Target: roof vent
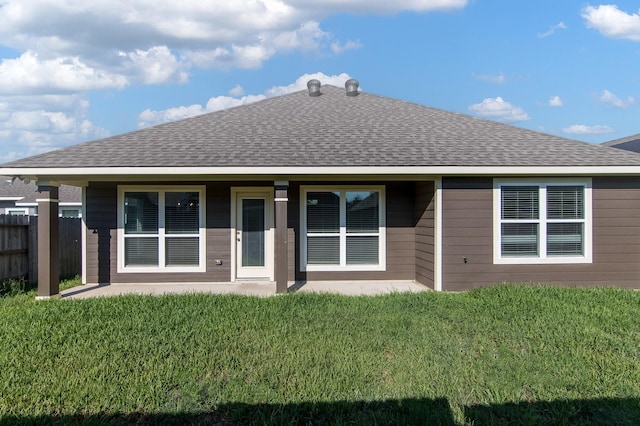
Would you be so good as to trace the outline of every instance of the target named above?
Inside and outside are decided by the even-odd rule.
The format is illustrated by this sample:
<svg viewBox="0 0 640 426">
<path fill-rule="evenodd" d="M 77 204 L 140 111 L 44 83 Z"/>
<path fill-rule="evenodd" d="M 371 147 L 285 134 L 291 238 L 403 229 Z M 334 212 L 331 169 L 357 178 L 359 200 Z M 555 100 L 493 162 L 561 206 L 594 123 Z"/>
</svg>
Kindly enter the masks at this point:
<svg viewBox="0 0 640 426">
<path fill-rule="evenodd" d="M 309 96 L 314 97 L 320 96 L 321 95 L 320 91 L 321 83 L 318 79 L 313 79 L 308 81 L 307 85 L 309 92 Z"/>
<path fill-rule="evenodd" d="M 357 80 L 353 79 L 350 79 L 345 82 L 346 94 L 346 95 L 351 97 L 353 96 L 357 96 L 358 94 L 358 90 L 359 84 Z"/>
</svg>

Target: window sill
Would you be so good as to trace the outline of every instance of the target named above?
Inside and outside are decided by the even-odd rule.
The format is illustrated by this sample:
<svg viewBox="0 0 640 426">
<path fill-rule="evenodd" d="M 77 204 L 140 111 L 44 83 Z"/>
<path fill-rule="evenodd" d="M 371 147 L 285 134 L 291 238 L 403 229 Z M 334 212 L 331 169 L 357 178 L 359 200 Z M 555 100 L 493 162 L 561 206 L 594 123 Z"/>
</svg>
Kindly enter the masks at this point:
<svg viewBox="0 0 640 426">
<path fill-rule="evenodd" d="M 189 266 L 181 266 L 153 267 L 119 267 L 117 272 L 120 273 L 135 273 L 133 274 L 142 273 L 199 273 L 206 272 L 206 268 L 203 264 L 203 266 L 197 266 L 193 267 Z"/>
<path fill-rule="evenodd" d="M 302 272 L 350 272 L 373 271 L 385 271 L 386 269 L 385 265 L 345 265 L 344 266 L 338 265 L 307 265 L 303 265 L 301 269 Z"/>
<path fill-rule="evenodd" d="M 522 265 L 539 264 L 547 265 L 554 264 L 588 264 L 593 263 L 591 257 L 568 257 L 528 258 L 523 257 L 521 258 L 505 258 L 495 257 L 493 263 L 496 264 L 517 265 L 522 264 Z"/>
</svg>

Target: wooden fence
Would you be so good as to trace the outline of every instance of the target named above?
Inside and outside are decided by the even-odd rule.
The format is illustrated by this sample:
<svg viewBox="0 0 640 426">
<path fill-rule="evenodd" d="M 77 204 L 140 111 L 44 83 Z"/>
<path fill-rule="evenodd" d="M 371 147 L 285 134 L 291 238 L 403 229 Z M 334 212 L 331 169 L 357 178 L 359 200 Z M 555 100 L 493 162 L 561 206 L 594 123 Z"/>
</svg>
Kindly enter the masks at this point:
<svg viewBox="0 0 640 426">
<path fill-rule="evenodd" d="M 37 275 L 38 251 L 37 226 L 38 220 L 37 216 L 22 216 L 0 215 L 0 282 L 11 279 L 25 278 L 31 283 L 37 283 Z M 70 277 L 81 274 L 81 218 L 59 218 L 60 246 L 60 277 Z"/>
</svg>

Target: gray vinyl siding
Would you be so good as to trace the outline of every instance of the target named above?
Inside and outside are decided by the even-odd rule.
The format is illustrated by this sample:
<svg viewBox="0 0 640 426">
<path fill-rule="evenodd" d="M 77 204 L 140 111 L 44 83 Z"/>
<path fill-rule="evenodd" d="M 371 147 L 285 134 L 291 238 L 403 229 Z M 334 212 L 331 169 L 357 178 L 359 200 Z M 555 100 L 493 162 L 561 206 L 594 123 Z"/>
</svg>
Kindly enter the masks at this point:
<svg viewBox="0 0 640 426">
<path fill-rule="evenodd" d="M 493 211 L 492 190 L 493 182 L 491 178 L 447 178 L 443 180 L 443 289 L 452 291 L 463 290 L 504 282 L 519 283 L 539 283 L 578 286 L 604 286 L 608 285 L 637 288 L 640 283 L 640 178 L 604 178 L 594 177 L 593 181 L 593 264 L 519 265 L 493 265 Z"/>
<path fill-rule="evenodd" d="M 416 281 L 433 289 L 434 287 L 434 273 L 435 237 L 434 233 L 435 225 L 435 211 L 434 182 L 418 182 L 415 186 L 416 189 L 415 194 L 414 209 L 415 219 L 415 255 Z"/>
</svg>

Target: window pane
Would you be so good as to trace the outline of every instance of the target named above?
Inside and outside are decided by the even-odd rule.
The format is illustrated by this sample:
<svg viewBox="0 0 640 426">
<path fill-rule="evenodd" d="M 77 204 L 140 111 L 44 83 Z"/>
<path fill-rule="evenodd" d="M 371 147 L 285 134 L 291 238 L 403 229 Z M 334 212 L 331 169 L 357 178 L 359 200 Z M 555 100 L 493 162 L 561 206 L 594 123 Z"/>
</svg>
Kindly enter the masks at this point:
<svg viewBox="0 0 640 426">
<path fill-rule="evenodd" d="M 307 264 L 327 264 L 338 265 L 340 262 L 340 240 L 339 236 L 329 236 L 315 237 L 309 236 L 307 239 Z"/>
<path fill-rule="evenodd" d="M 507 257 L 517 257 L 538 256 L 538 225 L 529 223 L 512 223 L 504 224 L 503 222 L 502 227 L 501 246 L 502 256 Z"/>
<path fill-rule="evenodd" d="M 61 216 L 64 218 L 75 218 L 79 217 L 79 211 L 75 209 L 63 209 L 61 212 Z"/>
<path fill-rule="evenodd" d="M 265 265 L 265 199 L 242 199 L 242 266 L 259 266 L 261 267 Z"/>
<path fill-rule="evenodd" d="M 346 251 L 347 249 L 346 258 L 347 264 L 379 264 L 379 251 L 378 236 L 348 236 L 346 242 Z"/>
<path fill-rule="evenodd" d="M 159 261 L 158 248 L 158 238 L 152 238 L 125 238 L 125 266 L 158 266 Z"/>
<path fill-rule="evenodd" d="M 547 231 L 547 252 L 549 256 L 556 256 L 579 255 L 583 255 L 583 242 L 584 228 L 582 223 L 554 223 L 548 224 Z"/>
<path fill-rule="evenodd" d="M 193 234 L 199 232 L 199 192 L 167 192 L 165 195 L 165 228 L 167 234 Z"/>
<path fill-rule="evenodd" d="M 379 192 L 374 192 L 365 191 L 361 192 L 346 192 L 346 211 L 347 233 L 363 233 L 378 232 L 379 224 Z"/>
<path fill-rule="evenodd" d="M 124 198 L 124 208 L 125 234 L 158 234 L 158 192 L 126 192 Z"/>
<path fill-rule="evenodd" d="M 549 186 L 547 189 L 547 217 L 550 219 L 580 219 L 584 218 L 584 191 L 582 186 Z"/>
<path fill-rule="evenodd" d="M 339 232 L 340 220 L 340 192 L 308 192 L 306 201 L 307 219 L 307 233 L 324 233 Z"/>
<path fill-rule="evenodd" d="M 166 255 L 166 266 L 199 266 L 199 237 L 173 238 L 167 238 L 165 241 Z"/>
<path fill-rule="evenodd" d="M 503 186 L 501 189 L 501 201 L 502 219 L 539 219 L 539 188 L 536 186 Z"/>
</svg>

